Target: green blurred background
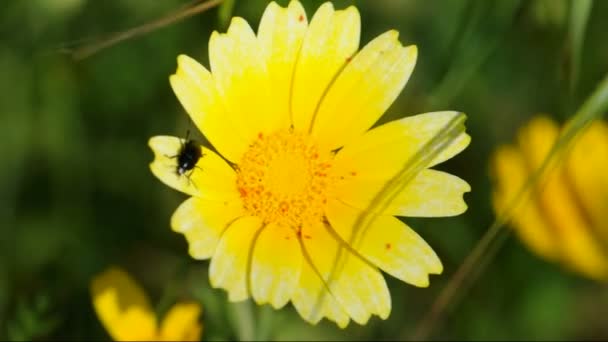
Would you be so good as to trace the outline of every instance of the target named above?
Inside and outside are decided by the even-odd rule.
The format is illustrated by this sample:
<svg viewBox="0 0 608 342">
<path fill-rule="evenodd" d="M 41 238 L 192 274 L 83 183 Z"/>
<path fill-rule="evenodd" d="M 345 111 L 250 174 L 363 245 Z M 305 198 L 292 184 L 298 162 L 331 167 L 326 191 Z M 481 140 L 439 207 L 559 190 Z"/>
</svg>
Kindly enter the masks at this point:
<svg viewBox="0 0 608 342">
<path fill-rule="evenodd" d="M 225 30 L 229 13 L 245 17 L 256 28 L 267 1 L 237 0 L 233 8 L 214 9 L 104 50 L 84 60 L 74 61 L 70 52 L 95 43 L 112 33 L 151 21 L 187 4 L 187 0 L 4 0 L 0 14 L 0 208 L 0 339 L 110 339 L 93 312 L 88 288 L 91 277 L 113 264 L 124 266 L 147 289 L 160 314 L 177 299 L 196 298 L 204 303 L 204 339 L 290 339 L 391 340 L 408 338 L 441 289 L 495 218 L 490 201 L 491 183 L 487 159 L 498 144 L 511 141 L 518 127 L 537 112 L 548 113 L 561 122 L 570 117 L 608 70 L 608 1 L 594 1 L 589 17 L 572 15 L 574 6 L 585 6 L 586 0 L 461 0 L 410 0 L 334 1 L 337 9 L 355 3 L 362 15 L 362 44 L 388 29 L 399 29 L 402 43 L 419 45 L 419 60 L 408 86 L 380 122 L 424 112 L 448 109 L 466 111 L 472 143 L 464 152 L 439 167 L 468 181 L 474 191 L 464 196 L 470 208 L 465 214 L 454 218 L 405 220 L 436 249 L 445 266 L 444 275 L 432 277 L 430 289 L 419 289 L 389 278 L 394 310 L 387 321 L 375 319 L 363 327 L 352 324 L 344 331 L 325 321 L 313 328 L 299 318 L 291 306 L 279 311 L 249 303 L 228 304 L 224 292 L 208 288 L 207 263 L 190 260 L 184 238 L 169 229 L 169 217 L 185 196 L 155 180 L 147 166 L 153 157 L 147 145 L 148 137 L 159 134 L 184 136 L 191 124 L 170 88 L 167 77 L 176 69 L 176 56 L 184 52 L 208 65 L 207 42 L 213 29 Z M 468 292 L 430 337 L 437 339 L 608 339 L 608 288 L 538 259 L 512 236 Z M 302 1 L 310 17 L 322 1 Z M 576 27 L 586 27 L 585 35 L 576 34 Z"/>
</svg>

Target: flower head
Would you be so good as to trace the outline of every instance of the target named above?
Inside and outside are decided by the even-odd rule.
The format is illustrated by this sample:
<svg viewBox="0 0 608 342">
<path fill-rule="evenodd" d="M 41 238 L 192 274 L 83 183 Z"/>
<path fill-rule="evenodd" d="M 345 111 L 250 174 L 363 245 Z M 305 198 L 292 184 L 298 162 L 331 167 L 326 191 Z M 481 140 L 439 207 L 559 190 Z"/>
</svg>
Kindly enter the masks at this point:
<svg viewBox="0 0 608 342">
<path fill-rule="evenodd" d="M 608 249 L 608 177 L 605 172 L 608 167 L 608 126 L 605 122 L 597 121 L 592 124 L 575 142 L 555 167 L 550 167 L 525 195 L 524 204 L 517 206 L 511 214 L 513 225 L 520 238 L 535 252 L 546 259 L 558 262 L 589 277 L 600 279 L 608 279 Z M 492 171 L 496 179 L 496 186 L 494 192 L 494 205 L 498 213 L 505 209 L 534 170 L 539 168 L 560 133 L 560 127 L 547 116 L 539 115 L 533 119 L 520 130 L 516 145 L 501 146 L 494 154 Z"/>
<path fill-rule="evenodd" d="M 154 312 L 145 293 L 133 279 L 123 270 L 116 267 L 112 267 L 95 277 L 90 285 L 94 308 L 100 320 L 111 337 L 117 341 L 199 341 L 202 333 L 202 326 L 198 321 L 202 309 L 198 303 L 190 302 L 177 303 L 168 311 L 159 326 Z"/>
<path fill-rule="evenodd" d="M 374 197 L 401 168 L 458 113 L 454 112 L 434 112 L 397 120 L 369 130 L 397 97 L 409 78 L 417 58 L 417 47 L 401 45 L 396 31 L 389 31 L 375 38 L 359 51 L 360 17 L 355 7 L 335 11 L 331 3 L 322 4 L 309 22 L 299 1 L 291 1 L 286 9 L 271 2 L 264 12 L 256 35 L 244 19 L 234 17 L 226 34 L 212 33 L 209 44 L 211 72 L 188 56 L 179 55 L 177 72 L 169 78 L 175 94 L 197 126 L 222 156 L 202 146 L 203 155 L 187 178 L 175 172 L 175 155 L 183 144 L 177 137 L 159 136 L 149 139 L 155 156 L 150 169 L 162 182 L 191 196 L 176 211 L 171 220 L 171 228 L 187 237 L 191 257 L 210 260 L 210 285 L 227 290 L 230 301 L 245 300 L 251 296 L 258 303 L 280 308 L 291 301 L 304 320 L 315 323 L 325 316 L 344 328 L 350 319 L 364 325 L 373 314 L 386 319 L 391 309 L 390 295 L 380 270 L 416 286 L 428 286 L 428 275 L 442 273 L 442 265 L 432 249 L 411 229 L 394 216 L 452 216 L 467 210 L 461 196 L 470 189 L 467 183 L 456 177 L 436 170 L 424 169 L 378 215 L 356 244 L 351 239 L 354 223 L 369 206 Z M 449 159 L 467 146 L 471 138 L 462 132 L 427 168 Z M 337 254 L 344 261 L 335 272 Z"/>
</svg>

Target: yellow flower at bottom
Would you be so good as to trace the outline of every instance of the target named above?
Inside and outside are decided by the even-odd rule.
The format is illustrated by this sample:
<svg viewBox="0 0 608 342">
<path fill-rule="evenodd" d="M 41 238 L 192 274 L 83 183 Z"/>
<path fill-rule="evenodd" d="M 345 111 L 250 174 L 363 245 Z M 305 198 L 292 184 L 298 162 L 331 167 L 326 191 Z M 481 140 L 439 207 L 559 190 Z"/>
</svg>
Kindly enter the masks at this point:
<svg viewBox="0 0 608 342">
<path fill-rule="evenodd" d="M 513 225 L 520 238 L 535 252 L 546 259 L 556 261 L 589 277 L 608 280 L 608 172 L 608 126 L 605 122 L 597 121 L 581 134 L 556 166 L 550 168 L 525 196 L 525 204 L 516 207 L 515 211 L 511 213 Z M 505 210 L 533 170 L 538 169 L 559 135 L 560 127 L 546 116 L 537 116 L 519 131 L 517 145 L 500 147 L 494 154 L 492 168 L 496 181 L 494 193 L 494 205 L 497 212 Z"/>
<path fill-rule="evenodd" d="M 286 9 L 270 2 L 263 15 L 256 34 L 242 18 L 234 18 L 226 34 L 212 33 L 209 44 L 211 72 L 191 58 L 180 54 L 176 73 L 170 77 L 171 87 L 193 121 L 221 155 L 201 146 L 201 155 L 184 153 L 184 141 L 174 137 L 156 136 L 148 141 L 156 157 L 150 165 L 152 173 L 166 184 L 191 196 L 176 211 L 171 220 L 172 229 L 186 236 L 191 257 L 202 260 L 210 259 L 210 282 L 213 287 L 226 289 L 230 301 L 240 301 L 252 297 L 258 303 L 280 308 L 290 302 L 304 319 L 314 324 L 326 317 L 344 328 L 350 319 L 364 325 L 373 314 L 387 319 L 391 308 L 390 294 L 380 270 L 415 286 L 426 287 L 429 283 L 428 275 L 442 273 L 442 263 L 424 240 L 395 216 L 437 217 L 458 215 L 467 209 L 462 197 L 471 187 L 460 178 L 430 168 L 461 152 L 469 143 L 470 137 L 463 132 L 401 191 L 364 232 L 364 238 L 352 239 L 354 223 L 367 209 L 374 198 L 417 152 L 457 116 L 457 112 L 435 112 L 399 119 L 369 130 L 396 98 L 408 80 L 416 62 L 416 46 L 402 46 L 395 31 L 389 31 L 375 38 L 359 51 L 360 19 L 357 9 L 334 10 L 331 3 L 322 4 L 309 22 L 300 2 L 292 1 Z M 180 172 L 179 166 L 187 166 L 188 172 Z M 337 268 L 338 255 L 342 261 Z"/>
<path fill-rule="evenodd" d="M 177 303 L 167 312 L 159 327 L 155 314 L 144 291 L 138 285 L 126 272 L 119 268 L 112 267 L 95 277 L 90 285 L 94 308 L 100 320 L 111 337 L 117 341 L 199 341 L 202 333 L 202 325 L 198 322 L 202 309 L 198 303 L 190 302 Z"/>
</svg>

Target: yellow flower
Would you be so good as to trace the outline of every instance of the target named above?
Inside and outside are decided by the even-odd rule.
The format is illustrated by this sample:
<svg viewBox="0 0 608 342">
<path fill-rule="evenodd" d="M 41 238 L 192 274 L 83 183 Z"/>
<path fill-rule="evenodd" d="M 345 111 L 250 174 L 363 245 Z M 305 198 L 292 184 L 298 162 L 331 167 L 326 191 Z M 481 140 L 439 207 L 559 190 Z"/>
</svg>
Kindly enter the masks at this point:
<svg viewBox="0 0 608 342">
<path fill-rule="evenodd" d="M 101 322 L 109 334 L 116 341 L 199 341 L 202 333 L 202 326 L 198 321 L 202 310 L 201 306 L 194 302 L 183 302 L 175 304 L 167 313 L 159 326 L 154 312 L 145 293 L 139 286 L 126 272 L 119 268 L 112 267 L 95 277 L 91 284 L 91 292 L 95 310 Z"/>
<path fill-rule="evenodd" d="M 513 225 L 520 238 L 535 252 L 546 259 L 558 262 L 589 277 L 608 280 L 608 173 L 608 127 L 605 122 L 598 121 L 593 123 L 574 143 L 557 165 L 550 168 L 525 196 L 523 205 L 517 206 L 511 214 Z M 558 136 L 560 129 L 556 123 L 543 114 L 534 118 L 520 130 L 516 146 L 501 146 L 494 154 L 492 164 L 496 182 L 494 193 L 494 205 L 497 212 L 504 210 L 530 175 L 532 170 L 539 168 Z"/>
<path fill-rule="evenodd" d="M 180 54 L 176 73 L 170 77 L 171 86 L 193 121 L 223 157 L 204 147 L 197 165 L 183 175 L 177 172 L 176 156 L 184 144 L 176 137 L 156 136 L 149 143 L 156 156 L 150 170 L 164 183 L 191 196 L 174 213 L 170 226 L 188 239 L 190 255 L 196 259 L 210 259 L 210 282 L 213 287 L 226 289 L 230 301 L 243 301 L 251 296 L 258 303 L 280 308 L 290 301 L 305 320 L 314 324 L 326 317 L 344 328 L 350 319 L 364 325 L 373 314 L 386 320 L 391 310 L 390 294 L 380 270 L 415 286 L 428 287 L 428 275 L 442 273 L 442 263 L 424 240 L 394 215 L 427 217 L 458 215 L 467 209 L 461 195 L 471 189 L 465 181 L 446 173 L 429 169 L 421 171 L 371 225 L 360 243 L 348 245 L 354 222 L 369 205 L 371 200 L 416 152 L 456 116 L 457 112 L 434 112 L 397 120 L 369 130 L 400 93 L 414 68 L 417 56 L 416 46 L 402 46 L 394 29 L 378 36 L 359 51 L 360 17 L 357 8 L 335 10 L 330 2 L 322 4 L 309 22 L 299 1 L 291 1 L 286 9 L 271 2 L 264 12 L 256 35 L 245 20 L 234 17 L 226 34 L 212 33 L 209 44 L 211 72 L 189 57 Z M 463 133 L 427 167 L 441 163 L 463 150 L 471 139 Z M 341 272 L 331 272 L 339 249 L 345 258 Z"/>
</svg>

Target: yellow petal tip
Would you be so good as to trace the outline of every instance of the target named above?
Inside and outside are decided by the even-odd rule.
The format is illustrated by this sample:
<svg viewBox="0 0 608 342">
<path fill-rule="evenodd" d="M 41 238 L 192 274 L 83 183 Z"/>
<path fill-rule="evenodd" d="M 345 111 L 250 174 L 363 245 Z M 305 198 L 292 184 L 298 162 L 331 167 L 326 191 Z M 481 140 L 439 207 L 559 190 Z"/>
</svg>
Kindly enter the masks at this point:
<svg viewBox="0 0 608 342">
<path fill-rule="evenodd" d="M 337 324 L 340 329 L 345 329 L 347 328 L 349 324 L 349 320 L 348 319 L 340 322 L 336 322 Z"/>
<path fill-rule="evenodd" d="M 216 30 L 214 30 L 211 34 L 210 36 L 208 46 L 211 54 L 212 47 L 216 46 L 218 42 L 217 41 L 221 38 L 221 34 Z"/>
<path fill-rule="evenodd" d="M 228 296 L 228 301 L 232 303 L 236 303 L 244 301 L 248 299 L 248 298 L 247 294 L 235 294 L 232 292 L 230 292 Z"/>
<path fill-rule="evenodd" d="M 414 63 L 417 59 L 418 55 L 418 49 L 417 45 L 410 45 L 406 47 L 405 47 L 407 54 L 407 58 L 413 60 Z"/>
<path fill-rule="evenodd" d="M 298 6 L 301 7 L 301 4 L 299 0 L 291 0 L 288 5 L 288 7 L 294 6 Z M 275 3 L 274 0 L 273 3 Z"/>
<path fill-rule="evenodd" d="M 177 56 L 178 70 L 181 68 L 186 68 L 189 64 L 191 65 L 193 64 L 198 65 L 199 63 L 193 58 L 185 54 L 181 54 Z"/>
<path fill-rule="evenodd" d="M 390 29 L 392 30 L 387 31 L 387 33 L 386 33 L 389 37 L 393 39 L 398 40 L 399 36 L 399 31 L 395 29 Z"/>
<path fill-rule="evenodd" d="M 169 82 L 172 88 L 175 89 L 177 88 L 178 77 L 179 67 L 178 67 L 175 73 L 169 76 Z"/>
<path fill-rule="evenodd" d="M 280 8 L 282 7 L 275 2 L 276 1 L 271 1 L 271 3 L 270 1 L 266 7 L 266 10 L 273 9 L 271 8 L 277 9 L 275 8 Z M 290 1 L 290 5 L 291 3 L 293 1 Z"/>
<path fill-rule="evenodd" d="M 235 25 L 240 25 L 247 22 L 241 17 L 236 16 L 231 19 L 231 22 L 230 26 Z"/>
<path fill-rule="evenodd" d="M 433 269 L 429 272 L 432 274 L 439 275 L 443 273 L 444 269 L 442 263 L 439 261 L 436 267 L 436 269 Z"/>
<path fill-rule="evenodd" d="M 428 276 L 425 276 L 425 277 L 418 282 L 419 283 L 413 284 L 417 287 L 422 288 L 428 288 L 430 284 Z"/>
<path fill-rule="evenodd" d="M 353 5 L 348 6 L 346 9 L 343 10 L 346 12 L 352 12 L 352 14 L 360 15 L 359 14 L 359 12 L 357 7 Z"/>
<path fill-rule="evenodd" d="M 323 3 L 317 10 L 317 12 L 320 12 L 322 10 L 326 10 L 326 8 L 328 8 L 333 11 L 334 8 L 333 3 L 328 1 L 328 2 Z"/>
<path fill-rule="evenodd" d="M 151 137 L 148 141 L 148 146 L 152 149 L 154 153 L 158 153 L 157 152 L 160 146 L 167 138 L 172 138 L 172 137 L 160 135 L 159 135 Z"/>
<path fill-rule="evenodd" d="M 190 57 L 184 54 L 180 54 L 177 56 L 177 60 L 178 64 L 179 64 L 183 63 L 185 59 L 190 59 Z"/>
</svg>

